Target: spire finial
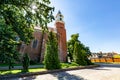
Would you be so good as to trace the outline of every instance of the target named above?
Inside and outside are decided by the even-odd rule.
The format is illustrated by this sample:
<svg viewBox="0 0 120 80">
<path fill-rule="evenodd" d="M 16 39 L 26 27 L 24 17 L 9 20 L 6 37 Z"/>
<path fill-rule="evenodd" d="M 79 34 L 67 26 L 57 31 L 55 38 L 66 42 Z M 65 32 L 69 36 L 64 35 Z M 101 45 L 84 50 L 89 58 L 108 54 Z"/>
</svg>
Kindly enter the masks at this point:
<svg viewBox="0 0 120 80">
<path fill-rule="evenodd" d="M 58 14 L 61 14 L 61 11 L 59 9 Z"/>
<path fill-rule="evenodd" d="M 60 10 L 59 10 L 56 16 L 56 21 L 58 21 L 65 22 L 63 20 L 64 16 L 62 14 Z"/>
</svg>

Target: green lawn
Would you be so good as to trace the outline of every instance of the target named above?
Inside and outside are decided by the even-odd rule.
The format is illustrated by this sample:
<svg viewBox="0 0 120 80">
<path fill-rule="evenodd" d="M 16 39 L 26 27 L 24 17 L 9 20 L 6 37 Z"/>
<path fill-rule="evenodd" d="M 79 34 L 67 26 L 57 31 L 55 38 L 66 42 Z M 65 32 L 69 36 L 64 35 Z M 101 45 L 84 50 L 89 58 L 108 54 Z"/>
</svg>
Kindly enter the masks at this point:
<svg viewBox="0 0 120 80">
<path fill-rule="evenodd" d="M 23 73 L 22 72 L 22 70 L 7 70 L 5 71 L 0 71 L 0 75 L 13 74 Z M 69 68 L 73 68 L 79 66 L 79 65 L 75 63 L 70 63 L 72 64 L 68 63 L 61 63 L 62 69 Z M 46 69 L 44 68 L 35 68 L 33 69 L 29 69 L 29 72 L 35 72 L 46 71 Z M 5 66 L 4 64 L 3 66 Z M 19 64 L 18 63 L 18 65 L 19 65 Z"/>
<path fill-rule="evenodd" d="M 79 65 L 73 62 L 71 63 L 61 63 L 62 69 L 69 68 L 73 68 L 79 66 Z"/>
<path fill-rule="evenodd" d="M 22 72 L 22 70 L 7 70 L 5 71 L 0 71 L 0 75 L 13 74 L 23 73 Z M 35 72 L 46 71 L 46 69 L 42 68 L 36 68 L 34 69 L 29 69 L 29 72 Z"/>
</svg>

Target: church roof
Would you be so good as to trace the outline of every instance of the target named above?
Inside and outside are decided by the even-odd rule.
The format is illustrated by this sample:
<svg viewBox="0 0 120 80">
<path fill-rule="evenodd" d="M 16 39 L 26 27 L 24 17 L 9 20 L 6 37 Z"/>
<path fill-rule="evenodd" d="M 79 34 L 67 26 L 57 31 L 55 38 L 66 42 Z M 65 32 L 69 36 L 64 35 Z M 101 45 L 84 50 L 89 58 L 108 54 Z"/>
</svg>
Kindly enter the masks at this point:
<svg viewBox="0 0 120 80">
<path fill-rule="evenodd" d="M 49 31 L 52 31 L 56 33 L 56 28 L 51 27 L 47 27 Z M 37 26 L 34 27 L 35 31 L 38 30 L 36 31 L 41 31 L 43 29 L 41 27 Z"/>
</svg>

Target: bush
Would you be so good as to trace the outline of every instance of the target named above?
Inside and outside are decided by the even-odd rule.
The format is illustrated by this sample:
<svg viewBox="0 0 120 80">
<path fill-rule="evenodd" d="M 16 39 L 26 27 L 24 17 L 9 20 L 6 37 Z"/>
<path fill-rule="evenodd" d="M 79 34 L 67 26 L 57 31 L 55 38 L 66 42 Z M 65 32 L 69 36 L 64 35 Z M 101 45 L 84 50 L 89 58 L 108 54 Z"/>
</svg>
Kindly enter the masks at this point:
<svg viewBox="0 0 120 80">
<path fill-rule="evenodd" d="M 36 61 L 30 60 L 30 65 L 35 65 L 39 63 Z"/>
<path fill-rule="evenodd" d="M 87 65 L 92 65 L 94 64 L 90 61 L 92 60 L 90 60 L 86 57 L 85 61 L 87 62 Z"/>
<path fill-rule="evenodd" d="M 64 68 L 68 68 L 70 64 L 68 63 L 61 63 L 61 67 Z"/>
<path fill-rule="evenodd" d="M 74 62 L 73 62 L 69 65 L 74 66 L 78 66 L 80 65 Z"/>
</svg>

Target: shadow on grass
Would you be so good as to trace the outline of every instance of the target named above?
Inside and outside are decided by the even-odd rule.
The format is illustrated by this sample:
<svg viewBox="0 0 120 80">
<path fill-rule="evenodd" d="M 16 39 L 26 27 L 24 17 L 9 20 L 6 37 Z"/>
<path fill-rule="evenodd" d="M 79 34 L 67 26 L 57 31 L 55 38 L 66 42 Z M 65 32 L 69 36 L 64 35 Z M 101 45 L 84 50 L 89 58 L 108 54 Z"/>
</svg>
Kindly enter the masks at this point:
<svg viewBox="0 0 120 80">
<path fill-rule="evenodd" d="M 54 75 L 52 76 L 57 77 L 57 80 L 88 80 L 83 78 L 84 77 L 74 75 L 72 74 L 67 73 L 66 71 L 61 71 L 63 72 L 53 73 L 50 75 Z"/>
<path fill-rule="evenodd" d="M 28 71 L 29 72 L 25 72 L 21 70 L 21 71 L 16 74 L 15 72 L 15 76 L 12 72 L 13 71 L 9 71 L 4 74 L 5 75 L 0 75 L 0 80 L 34 80 L 36 76 L 23 77 L 20 77 L 21 74 L 25 74 L 30 72 Z M 1 73 L 4 72 L 3 70 Z M 17 76 L 17 77 L 16 78 L 16 76 Z"/>
</svg>

